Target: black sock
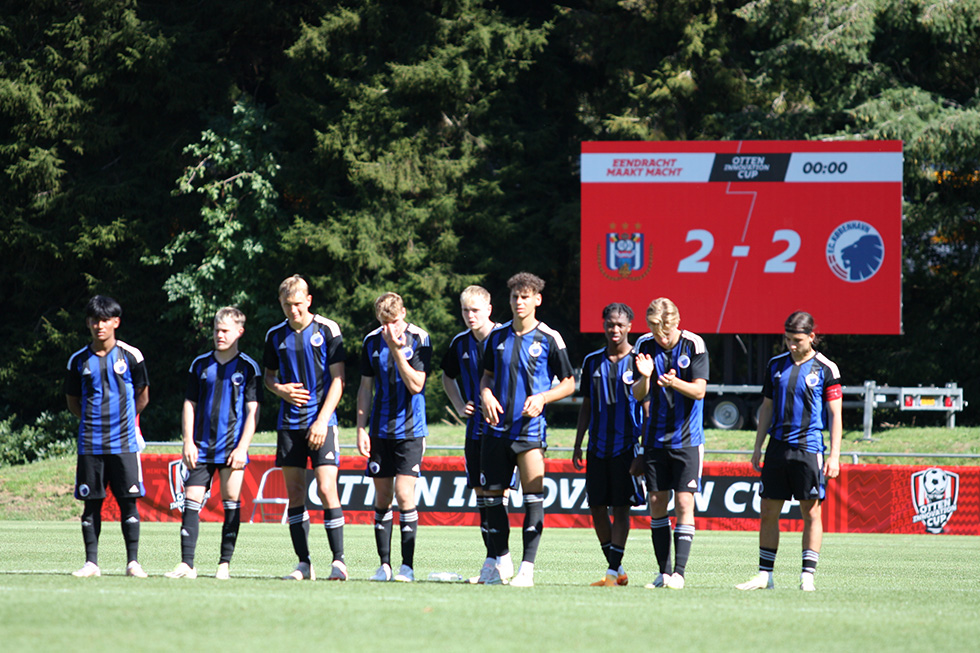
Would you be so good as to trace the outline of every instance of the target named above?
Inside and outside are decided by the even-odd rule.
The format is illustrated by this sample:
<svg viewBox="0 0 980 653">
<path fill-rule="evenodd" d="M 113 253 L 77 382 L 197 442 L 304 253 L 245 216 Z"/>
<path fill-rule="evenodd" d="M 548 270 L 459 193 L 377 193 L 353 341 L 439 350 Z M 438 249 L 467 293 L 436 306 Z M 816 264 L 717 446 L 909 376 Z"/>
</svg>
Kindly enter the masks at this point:
<svg viewBox="0 0 980 653">
<path fill-rule="evenodd" d="M 345 518 L 342 508 L 326 508 L 324 511 L 324 525 L 329 544 L 335 561 L 344 561 L 344 528 Z"/>
<path fill-rule="evenodd" d="M 120 508 L 121 518 L 121 528 L 125 544 L 127 558 L 127 562 L 138 560 L 138 554 L 140 531 L 140 519 L 138 511 L 137 502 L 136 498 L 117 499 Z"/>
<path fill-rule="evenodd" d="M 610 555 L 610 548 L 613 544 L 609 541 L 605 542 L 600 542 L 600 547 L 607 563 L 607 568 L 612 568 L 611 564 Z"/>
<path fill-rule="evenodd" d="M 671 573 L 670 559 L 671 547 L 671 531 L 670 522 L 668 517 L 650 518 L 651 532 L 654 550 L 660 573 L 664 574 Z"/>
<path fill-rule="evenodd" d="M 692 546 L 695 529 L 695 525 L 685 524 L 677 524 L 674 533 L 674 542 L 675 554 L 674 573 L 684 576 L 686 565 Z"/>
<path fill-rule="evenodd" d="M 240 528 L 241 516 L 241 501 L 223 501 L 224 517 L 222 529 L 222 539 L 221 543 L 219 563 L 230 563 L 233 554 L 235 549 Z"/>
<path fill-rule="evenodd" d="M 759 571 L 765 571 L 772 572 L 774 568 L 774 564 L 776 557 L 777 549 L 772 549 L 760 547 L 759 552 Z"/>
<path fill-rule="evenodd" d="M 81 522 L 83 539 L 86 555 L 86 561 L 98 565 L 98 545 L 101 528 L 101 512 L 103 503 L 103 499 L 84 500 L 83 515 L 82 513 Z"/>
<path fill-rule="evenodd" d="M 290 535 L 295 553 L 300 561 L 309 564 L 310 558 L 308 545 L 309 519 L 305 506 L 287 508 L 287 519 L 289 526 Z"/>
<path fill-rule="evenodd" d="M 815 572 L 819 557 L 819 553 L 809 549 L 805 549 L 802 553 L 802 572 L 815 574 Z"/>
<path fill-rule="evenodd" d="M 510 528 L 506 506 L 503 503 L 503 497 L 497 496 L 485 497 L 486 503 L 488 532 L 488 536 L 491 540 L 493 549 L 498 558 L 509 553 L 509 536 Z"/>
<path fill-rule="evenodd" d="M 200 511 L 202 508 L 202 503 L 190 500 L 185 497 L 184 506 L 182 517 L 182 524 L 180 533 L 181 537 L 181 555 L 182 561 L 190 567 L 194 567 L 194 561 L 197 541 L 199 535 Z"/>
<path fill-rule="evenodd" d="M 391 537 L 392 537 L 392 513 L 390 509 L 381 509 L 375 508 L 375 517 L 374 521 L 376 545 L 381 563 L 390 565 Z"/>
<path fill-rule="evenodd" d="M 543 519 L 544 513 L 543 502 L 544 494 L 532 493 L 526 493 L 524 499 L 525 513 L 523 527 L 523 542 L 524 548 L 522 560 L 534 564 L 543 528 Z"/>
<path fill-rule="evenodd" d="M 620 547 L 616 545 L 610 544 L 608 558 L 608 569 L 619 571 L 618 570 L 621 565 L 625 550 L 624 547 Z"/>
<path fill-rule="evenodd" d="M 481 496 L 477 496 L 476 501 L 480 517 L 480 525 L 481 535 L 485 546 L 487 559 L 496 557 L 493 548 L 492 540 L 489 536 L 489 529 L 487 521 L 487 510 L 485 497 Z"/>
<path fill-rule="evenodd" d="M 418 522 L 418 514 L 416 509 L 412 509 L 407 511 L 400 511 L 400 523 L 402 564 L 407 566 L 413 569 Z"/>
</svg>

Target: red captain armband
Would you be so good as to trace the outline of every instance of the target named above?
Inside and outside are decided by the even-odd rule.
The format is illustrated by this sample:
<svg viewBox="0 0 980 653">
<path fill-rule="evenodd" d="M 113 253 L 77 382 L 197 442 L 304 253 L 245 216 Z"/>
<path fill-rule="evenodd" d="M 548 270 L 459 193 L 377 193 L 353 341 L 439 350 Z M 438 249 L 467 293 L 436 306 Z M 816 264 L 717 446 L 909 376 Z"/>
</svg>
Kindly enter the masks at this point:
<svg viewBox="0 0 980 653">
<path fill-rule="evenodd" d="M 825 400 L 830 401 L 842 398 L 842 386 L 839 384 L 835 384 L 835 385 L 828 387 L 825 392 Z"/>
</svg>

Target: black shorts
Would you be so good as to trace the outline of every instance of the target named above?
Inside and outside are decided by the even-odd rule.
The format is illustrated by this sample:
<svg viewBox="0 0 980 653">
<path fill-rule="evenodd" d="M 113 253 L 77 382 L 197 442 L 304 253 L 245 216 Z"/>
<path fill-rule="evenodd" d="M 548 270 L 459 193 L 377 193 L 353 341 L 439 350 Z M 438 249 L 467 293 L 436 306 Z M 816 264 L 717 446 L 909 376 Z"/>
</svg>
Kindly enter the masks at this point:
<svg viewBox="0 0 980 653">
<path fill-rule="evenodd" d="M 672 449 L 647 447 L 645 457 L 645 473 L 648 492 L 676 491 L 700 492 L 704 453 L 703 445 Z"/>
<path fill-rule="evenodd" d="M 642 477 L 633 476 L 629 472 L 634 457 L 632 448 L 619 455 L 605 459 L 595 455 L 591 451 L 587 452 L 586 489 L 590 506 L 610 506 L 617 507 L 642 505 L 645 501 L 645 494 Z"/>
<path fill-rule="evenodd" d="M 185 468 L 184 486 L 199 486 L 209 490 L 214 475 L 217 471 L 231 467 L 226 463 L 201 463 L 199 462 L 194 469 L 189 469 Z"/>
<path fill-rule="evenodd" d="M 482 438 L 478 439 L 466 438 L 464 445 L 464 460 L 467 488 L 471 489 L 475 488 L 482 487 L 480 476 L 481 462 Z"/>
<path fill-rule="evenodd" d="M 143 484 L 140 454 L 132 453 L 91 455 L 93 454 L 78 455 L 76 470 L 75 498 L 79 500 L 106 499 L 106 487 L 111 486 L 113 495 L 117 500 L 123 498 L 136 498 L 144 496 L 145 492 Z"/>
<path fill-rule="evenodd" d="M 371 450 L 366 471 L 367 476 L 373 478 L 391 478 L 397 475 L 420 476 L 421 463 L 425 448 L 425 438 L 397 439 L 390 439 L 371 436 L 370 441 Z"/>
<path fill-rule="evenodd" d="M 809 452 L 791 447 L 780 440 L 770 439 L 765 455 L 761 476 L 760 497 L 765 499 L 788 500 L 794 498 L 798 500 L 823 500 L 825 496 L 825 479 L 823 473 L 823 454 Z"/>
<path fill-rule="evenodd" d="M 337 426 L 329 426 L 324 444 L 318 450 L 310 450 L 307 441 L 308 429 L 300 430 L 278 430 L 276 461 L 276 467 L 292 467 L 307 468 L 307 460 L 310 460 L 313 468 L 326 465 L 339 466 L 339 430 Z"/>
<path fill-rule="evenodd" d="M 510 440 L 489 435 L 484 435 L 481 440 L 480 477 L 482 487 L 489 491 L 498 491 L 510 488 L 516 490 L 518 478 L 517 467 L 518 455 L 531 450 L 540 449 L 544 452 L 547 447 L 546 443 L 539 441 Z"/>
</svg>

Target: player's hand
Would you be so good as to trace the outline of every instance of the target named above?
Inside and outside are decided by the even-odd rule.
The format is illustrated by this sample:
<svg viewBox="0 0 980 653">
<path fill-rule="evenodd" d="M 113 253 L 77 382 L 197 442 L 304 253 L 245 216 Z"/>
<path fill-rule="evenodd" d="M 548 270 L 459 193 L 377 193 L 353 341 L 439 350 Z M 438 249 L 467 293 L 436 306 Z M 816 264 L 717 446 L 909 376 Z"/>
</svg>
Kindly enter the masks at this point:
<svg viewBox="0 0 980 653">
<path fill-rule="evenodd" d="M 675 383 L 677 380 L 676 374 L 676 370 L 672 368 L 666 373 L 658 376 L 657 383 L 660 387 L 669 388 L 673 388 Z"/>
<path fill-rule="evenodd" d="M 503 408 L 489 389 L 483 393 L 481 407 L 485 421 L 492 426 L 496 426 L 500 421 L 500 417 L 503 413 Z"/>
<path fill-rule="evenodd" d="M 245 468 L 247 461 L 247 448 L 244 449 L 240 448 L 235 448 L 228 457 L 228 464 L 232 470 L 241 470 Z"/>
<path fill-rule="evenodd" d="M 326 439 L 328 431 L 327 420 L 323 420 L 318 417 L 308 429 L 307 438 L 308 447 L 313 450 L 318 450 L 324 443 Z"/>
<path fill-rule="evenodd" d="M 756 472 L 761 472 L 762 468 L 762 463 L 761 465 L 762 457 L 762 452 L 759 450 L 754 450 L 751 459 L 751 463 L 753 467 Z"/>
<path fill-rule="evenodd" d="M 280 397 L 289 404 L 299 407 L 305 405 L 310 399 L 310 392 L 304 387 L 302 383 L 294 382 L 291 383 L 281 384 L 277 387 L 281 391 Z"/>
<path fill-rule="evenodd" d="M 584 467 L 582 457 L 583 452 L 582 451 L 581 446 L 576 446 L 573 451 L 572 462 L 573 466 L 576 470 L 581 471 Z"/>
<path fill-rule="evenodd" d="M 399 328 L 393 323 L 383 324 L 381 328 L 382 337 L 391 350 L 397 351 L 406 344 L 407 340 L 404 334 L 404 330 Z"/>
<path fill-rule="evenodd" d="M 475 402 L 473 401 L 468 401 L 465 406 L 462 412 L 462 416 L 466 417 L 470 417 L 475 413 L 476 409 Z"/>
<path fill-rule="evenodd" d="M 647 354 L 638 353 L 635 358 L 635 368 L 637 373 L 644 377 L 648 378 L 653 374 L 654 368 L 654 362 L 652 357 Z"/>
<path fill-rule="evenodd" d="M 534 394 L 526 398 L 522 412 L 523 415 L 529 417 L 537 417 L 542 413 L 545 404 L 543 395 L 539 393 L 540 394 Z"/>
<path fill-rule="evenodd" d="M 185 442 L 183 446 L 182 455 L 182 459 L 185 466 L 189 469 L 195 469 L 197 464 L 198 456 L 198 447 L 192 442 Z"/>
<path fill-rule="evenodd" d="M 642 476 L 644 473 L 644 455 L 639 455 L 634 457 L 629 469 L 629 473 L 633 476 Z"/>
<path fill-rule="evenodd" d="M 357 441 L 357 447 L 359 454 L 365 457 L 369 457 L 371 452 L 371 446 L 370 437 L 366 429 L 362 428 L 358 428 L 356 437 Z"/>
<path fill-rule="evenodd" d="M 835 457 L 828 457 L 825 461 L 823 472 L 825 477 L 829 479 L 836 478 L 839 476 L 840 470 L 839 458 Z"/>
</svg>

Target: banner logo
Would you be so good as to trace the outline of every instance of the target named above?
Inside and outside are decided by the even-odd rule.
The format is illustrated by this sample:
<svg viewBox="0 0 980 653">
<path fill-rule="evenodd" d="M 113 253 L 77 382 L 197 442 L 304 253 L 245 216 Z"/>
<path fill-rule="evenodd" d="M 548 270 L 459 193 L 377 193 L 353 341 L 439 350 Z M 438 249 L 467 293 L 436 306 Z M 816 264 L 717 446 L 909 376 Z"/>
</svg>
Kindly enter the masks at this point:
<svg viewBox="0 0 980 653">
<path fill-rule="evenodd" d="M 598 249 L 599 269 L 606 278 L 614 280 L 640 280 L 649 273 L 647 252 L 645 250 L 645 235 L 640 232 L 623 232 L 608 232 L 605 237 L 605 250 L 601 244 Z"/>
<path fill-rule="evenodd" d="M 177 510 L 182 513 L 184 506 L 184 481 L 187 475 L 187 469 L 181 458 L 168 462 L 168 475 L 169 487 L 172 499 L 170 506 L 170 510 Z"/>
<path fill-rule="evenodd" d="M 884 242 L 878 231 L 871 225 L 862 221 L 851 221 L 839 225 L 831 234 L 827 242 L 826 253 L 827 264 L 837 277 L 847 282 L 862 282 L 874 276 L 881 268 L 884 257 Z"/>
<path fill-rule="evenodd" d="M 917 513 L 913 518 L 914 523 L 923 522 L 928 533 L 941 533 L 957 508 L 957 503 L 960 484 L 959 474 L 938 468 L 930 468 L 925 470 L 916 472 L 911 475 L 911 485 L 912 501 Z"/>
</svg>

